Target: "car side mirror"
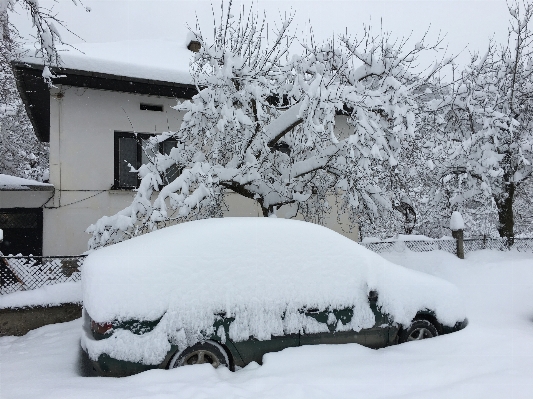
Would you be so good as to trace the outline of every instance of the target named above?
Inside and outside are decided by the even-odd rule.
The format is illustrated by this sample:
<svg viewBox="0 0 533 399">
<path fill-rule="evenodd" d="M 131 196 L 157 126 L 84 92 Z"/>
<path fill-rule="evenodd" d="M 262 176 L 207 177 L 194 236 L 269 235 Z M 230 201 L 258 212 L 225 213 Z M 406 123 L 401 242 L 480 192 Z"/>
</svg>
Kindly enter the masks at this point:
<svg viewBox="0 0 533 399">
<path fill-rule="evenodd" d="M 373 290 L 369 292 L 368 297 L 369 302 L 377 302 L 378 298 L 378 294 L 377 291 Z"/>
</svg>

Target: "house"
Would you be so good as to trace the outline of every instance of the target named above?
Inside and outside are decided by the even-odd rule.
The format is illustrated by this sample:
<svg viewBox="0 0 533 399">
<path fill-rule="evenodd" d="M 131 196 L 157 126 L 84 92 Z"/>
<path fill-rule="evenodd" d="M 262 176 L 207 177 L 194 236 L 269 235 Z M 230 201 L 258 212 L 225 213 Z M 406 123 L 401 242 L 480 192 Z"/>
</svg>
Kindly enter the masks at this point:
<svg viewBox="0 0 533 399">
<path fill-rule="evenodd" d="M 50 89 L 42 79 L 42 63 L 30 56 L 13 64 L 19 90 L 38 139 L 50 143 L 50 179 L 52 194 L 46 202 L 35 204 L 42 214 L 42 254 L 47 256 L 74 255 L 86 251 L 89 237 L 84 230 L 102 216 L 114 214 L 131 203 L 138 182 L 136 174 L 131 172 L 127 164 L 140 165 L 143 160 L 142 148 L 135 139 L 133 132 L 140 133 L 141 138 L 179 129 L 183 114 L 171 108 L 179 100 L 190 99 L 196 92 L 188 70 L 194 43 L 188 45 L 165 41 L 128 41 L 102 44 L 83 43 L 79 48 L 82 52 L 70 51 L 62 54 L 62 66 L 59 76 L 53 79 L 54 87 Z M 227 216 L 258 216 L 262 213 L 255 203 L 229 191 Z M 358 237 L 357 230 L 351 231 L 347 223 L 338 223 L 334 210 L 327 226 L 353 239 Z M 169 151 L 175 143 L 170 140 L 162 143 L 162 151 Z"/>
</svg>

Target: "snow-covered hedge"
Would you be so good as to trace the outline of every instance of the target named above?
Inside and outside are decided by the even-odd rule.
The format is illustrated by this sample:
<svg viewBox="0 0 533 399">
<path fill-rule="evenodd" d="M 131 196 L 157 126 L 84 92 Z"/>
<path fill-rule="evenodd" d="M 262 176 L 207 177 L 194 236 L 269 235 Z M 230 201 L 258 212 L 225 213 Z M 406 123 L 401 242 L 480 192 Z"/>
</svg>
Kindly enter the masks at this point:
<svg viewBox="0 0 533 399">
<path fill-rule="evenodd" d="M 84 307 L 92 319 L 99 322 L 134 319 L 139 320 L 161 320 L 153 331 L 139 336 L 124 330 L 116 330 L 111 339 L 95 341 L 85 334 L 82 342 L 92 358 L 104 352 L 116 358 L 155 364 L 162 360 L 173 342 L 181 346 L 188 346 L 212 333 L 215 315 L 220 313 L 236 318 L 229 329 L 229 338 L 237 342 L 253 336 L 260 340 L 270 339 L 271 335 L 280 335 L 301 332 L 317 332 L 326 327 L 299 312 L 304 306 L 325 309 L 354 307 L 354 317 L 349 325 L 338 324 L 337 328 L 358 330 L 374 326 L 375 320 L 367 299 L 370 290 L 379 292 L 378 305 L 398 323 L 409 324 L 418 311 L 431 308 L 442 323 L 450 326 L 465 318 L 458 289 L 451 284 L 434 277 L 398 266 L 331 230 L 311 223 L 274 218 L 227 218 L 195 221 L 167 228 L 95 251 L 86 258 L 82 273 Z"/>
</svg>

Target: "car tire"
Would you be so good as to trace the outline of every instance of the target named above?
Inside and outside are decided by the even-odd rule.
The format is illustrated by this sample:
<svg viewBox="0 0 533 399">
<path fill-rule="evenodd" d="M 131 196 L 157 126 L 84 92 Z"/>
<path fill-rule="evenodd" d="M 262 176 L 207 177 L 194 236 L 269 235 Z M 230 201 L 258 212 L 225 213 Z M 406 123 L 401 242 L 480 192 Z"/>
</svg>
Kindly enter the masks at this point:
<svg viewBox="0 0 533 399">
<path fill-rule="evenodd" d="M 430 322 L 426 320 L 420 319 L 412 322 L 410 326 L 406 329 L 402 330 L 399 336 L 399 343 L 431 338 L 438 336 L 438 331 L 436 327 Z"/>
<path fill-rule="evenodd" d="M 190 365 L 210 363 L 215 368 L 222 366 L 230 367 L 230 363 L 228 355 L 223 347 L 214 341 L 207 341 L 198 343 L 181 351 L 176 352 L 169 362 L 169 369 Z"/>
</svg>

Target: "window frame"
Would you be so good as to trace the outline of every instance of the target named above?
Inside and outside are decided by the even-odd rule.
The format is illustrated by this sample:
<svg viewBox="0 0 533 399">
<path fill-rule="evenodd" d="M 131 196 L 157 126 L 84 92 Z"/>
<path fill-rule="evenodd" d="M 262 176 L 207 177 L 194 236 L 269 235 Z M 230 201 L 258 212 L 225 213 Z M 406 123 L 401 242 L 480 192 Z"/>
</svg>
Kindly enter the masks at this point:
<svg viewBox="0 0 533 399">
<path fill-rule="evenodd" d="M 141 180 L 137 175 L 137 182 L 135 186 L 120 185 L 120 139 L 125 138 L 134 138 L 137 142 L 137 165 L 133 165 L 137 170 L 142 164 L 142 149 L 141 140 L 147 140 L 151 137 L 159 135 L 159 133 L 137 133 L 125 131 L 114 131 L 114 178 L 112 188 L 114 190 L 133 190 L 138 188 Z M 159 143 L 158 151 L 162 153 L 163 143 L 165 142 L 174 141 L 179 142 L 173 138 L 168 139 Z"/>
</svg>

